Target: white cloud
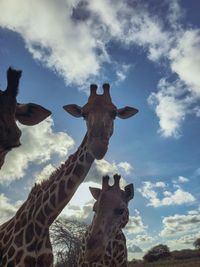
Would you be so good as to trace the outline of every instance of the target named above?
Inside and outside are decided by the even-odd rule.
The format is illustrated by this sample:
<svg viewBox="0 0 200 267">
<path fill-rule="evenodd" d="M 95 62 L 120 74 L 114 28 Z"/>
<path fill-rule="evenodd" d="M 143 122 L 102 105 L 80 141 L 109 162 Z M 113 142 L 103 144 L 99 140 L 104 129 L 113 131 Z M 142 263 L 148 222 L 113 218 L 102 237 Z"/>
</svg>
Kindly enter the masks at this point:
<svg viewBox="0 0 200 267">
<path fill-rule="evenodd" d="M 119 65 L 121 66 L 117 66 L 117 69 L 116 74 L 118 78 L 118 81 L 116 82 L 121 82 L 125 80 L 127 76 L 127 74 L 130 68 L 130 65 L 124 64 Z"/>
<path fill-rule="evenodd" d="M 98 79 L 105 78 L 107 73 L 104 69 L 104 62 L 117 66 L 114 71 L 117 81 L 124 81 L 130 66 L 123 62 L 115 62 L 109 50 L 110 41 L 117 41 L 122 48 L 129 49 L 135 46 L 140 47 L 151 61 L 159 63 L 161 59 L 165 59 L 165 68 L 169 70 L 168 77 L 162 78 L 158 85 L 158 91 L 151 94 L 148 101 L 154 108 L 159 120 L 159 133 L 165 137 L 179 137 L 181 133 L 181 127 L 188 114 L 195 114 L 199 118 L 199 107 L 196 103 L 200 96 L 200 79 L 199 75 L 200 69 L 200 57 L 199 53 L 200 45 L 200 29 L 193 29 L 191 25 L 182 27 L 180 20 L 184 14 L 179 1 L 170 1 L 164 3 L 165 13 L 165 18 L 153 13 L 147 4 L 143 6 L 138 0 L 131 4 L 130 1 L 108 0 L 79 1 L 75 0 L 67 1 L 60 1 L 58 6 L 53 0 L 34 1 L 31 5 L 28 1 L 22 0 L 15 2 L 8 0 L 1 0 L 0 5 L 1 13 L 0 26 L 18 32 L 24 40 L 26 47 L 34 58 L 63 77 L 67 83 L 76 83 L 82 86 L 92 78 Z M 178 80 L 174 80 L 174 73 L 178 76 Z M 37 13 L 37 19 L 34 18 Z"/>
<path fill-rule="evenodd" d="M 184 13 L 185 13 L 183 9 L 180 7 L 179 0 L 172 0 L 168 1 L 169 3 L 169 12 L 167 14 L 167 18 L 170 23 L 170 26 L 175 29 L 177 29 L 178 28 L 180 24 L 179 25 L 179 20 L 183 17 Z"/>
<path fill-rule="evenodd" d="M 145 233 L 146 234 L 140 234 L 135 236 L 134 241 L 137 243 L 135 244 L 140 244 L 152 242 L 154 239 L 153 237 Z"/>
<path fill-rule="evenodd" d="M 189 179 L 183 176 L 179 176 L 178 178 L 178 182 L 182 183 L 186 183 L 189 182 Z"/>
<path fill-rule="evenodd" d="M 123 186 L 126 184 L 125 178 L 124 180 L 123 175 L 129 175 L 133 169 L 133 168 L 130 163 L 126 162 L 121 162 L 117 163 L 113 161 L 114 162 L 108 162 L 107 160 L 103 159 L 101 160 L 96 160 L 92 166 L 87 176 L 86 180 L 88 181 L 92 181 L 96 182 L 101 183 L 101 180 L 102 176 L 107 175 L 109 175 L 111 179 L 110 180 L 110 184 L 112 184 L 113 176 L 115 173 L 122 175 L 122 178 L 120 182 L 122 187 Z"/>
<path fill-rule="evenodd" d="M 122 171 L 124 171 L 125 174 L 130 174 L 133 169 L 133 168 L 130 163 L 126 162 L 121 162 L 117 164 L 120 169 L 121 167 Z"/>
<path fill-rule="evenodd" d="M 178 239 L 177 241 L 184 244 L 189 245 L 187 244 L 193 245 L 194 241 L 198 238 L 199 235 L 200 237 L 200 231 L 194 234 L 188 235 L 186 235 Z"/>
<path fill-rule="evenodd" d="M 186 177 L 182 176 L 178 176 L 178 177 L 177 181 L 175 178 L 172 182 L 173 182 L 173 186 L 176 188 L 180 188 L 180 185 L 178 183 L 184 184 L 182 183 L 188 183 L 190 180 Z"/>
<path fill-rule="evenodd" d="M 143 234 L 138 234 L 131 238 L 128 236 L 127 235 L 126 240 L 128 251 L 128 253 L 134 253 L 134 259 L 135 257 L 135 256 L 140 258 L 141 257 L 142 257 L 144 253 L 143 252 L 147 249 L 143 249 L 147 246 L 149 246 L 151 243 L 151 247 L 154 241 L 155 243 L 155 238 L 151 236 L 146 233 L 141 233 Z M 136 254 L 136 253 L 141 253 L 137 255 Z"/>
<path fill-rule="evenodd" d="M 194 202 L 195 201 L 195 197 L 190 193 L 185 191 L 179 187 L 173 192 L 168 191 L 163 189 L 167 186 L 161 182 L 153 183 L 149 181 L 145 181 L 147 182 L 143 182 L 143 187 L 138 189 L 138 190 L 142 195 L 142 196 L 148 200 L 148 202 L 147 206 L 159 207 L 164 206 L 176 205 L 180 205 Z M 156 192 L 155 188 L 163 188 L 162 192 L 163 197 L 158 198 L 158 192 Z"/>
<path fill-rule="evenodd" d="M 21 206 L 22 202 L 23 201 L 17 201 L 16 203 L 12 203 L 11 204 L 10 199 L 8 199 L 4 194 L 0 194 L 0 212 L 1 216 L 0 217 L 0 225 L 7 221 L 9 219 L 13 216 L 14 216 L 19 207 Z"/>
<path fill-rule="evenodd" d="M 168 195 L 163 198 L 160 202 L 160 206 L 178 205 L 181 205 L 186 203 L 190 203 L 195 201 L 195 197 L 192 194 L 181 189 L 177 189 L 174 193 L 168 192 Z"/>
<path fill-rule="evenodd" d="M 197 103 L 200 97 L 200 79 L 199 75 L 200 69 L 200 57 L 199 53 L 200 47 L 200 29 L 189 29 L 183 30 L 183 29 L 176 32 L 176 40 L 166 56 L 170 62 L 169 66 L 172 72 L 178 75 L 178 79 L 175 81 L 170 81 L 163 77 L 158 84 L 158 92 L 151 93 L 148 99 L 149 104 L 154 107 L 156 114 L 159 119 L 159 125 L 160 127 L 159 132 L 165 137 L 179 137 L 181 127 L 187 115 L 194 114 L 199 118 L 199 107 Z"/>
<path fill-rule="evenodd" d="M 158 86 L 158 93 L 151 93 L 148 99 L 148 103 L 155 109 L 156 114 L 159 118 L 159 124 L 160 128 L 158 132 L 165 137 L 175 136 L 176 138 L 180 136 L 180 128 L 184 120 L 187 113 L 188 108 L 191 103 L 191 98 L 183 98 L 183 96 L 186 92 L 186 89 L 183 84 L 180 80 L 170 83 L 164 78 L 159 81 Z"/>
<path fill-rule="evenodd" d="M 133 45 L 138 45 L 146 50 L 150 59 L 156 61 L 168 52 L 172 38 L 169 33 L 163 30 L 162 23 L 148 11 L 148 7 L 137 2 L 133 5 L 127 1 L 114 0 L 116 1 L 108 0 L 79 1 L 75 0 L 67 1 L 60 1 L 58 6 L 53 0 L 34 1 L 32 4 L 24 0 L 20 0 L 16 3 L 10 0 L 1 0 L 0 5 L 1 13 L 0 26 L 7 28 L 20 34 L 24 40 L 26 47 L 35 59 L 40 61 L 47 67 L 52 69 L 64 78 L 67 83 L 77 83 L 81 85 L 85 83 L 91 77 L 103 74 L 102 67 L 104 62 L 113 64 L 109 54 L 108 43 L 113 40 L 117 40 L 126 48 Z M 121 82 L 125 79 L 127 71 L 127 65 L 120 61 L 119 67 L 116 71 L 116 75 Z M 37 20 L 34 18 L 37 13 Z"/>
<path fill-rule="evenodd" d="M 61 157 L 67 156 L 69 150 L 73 147 L 74 143 L 73 139 L 64 132 L 53 132 L 53 120 L 50 118 L 37 125 L 30 127 L 20 125 L 23 133 L 21 138 L 22 146 L 18 148 L 13 150 L 7 155 L 5 163 L 2 168 L 1 172 L 1 176 L 0 183 L 9 183 L 14 180 L 21 178 L 25 175 L 27 169 L 30 163 L 35 163 L 39 164 L 47 162 L 54 155 Z"/>
<path fill-rule="evenodd" d="M 128 252 L 131 253 L 138 253 L 142 252 L 142 249 L 138 246 L 134 244 L 133 243 L 133 242 L 128 243 L 127 241 Z"/>
<path fill-rule="evenodd" d="M 41 183 L 42 181 L 47 180 L 53 171 L 55 171 L 56 168 L 51 164 L 46 165 L 40 172 L 39 172 L 35 174 L 36 178 L 35 182 L 37 183 Z"/>
<path fill-rule="evenodd" d="M 142 218 L 138 210 L 135 210 L 135 214 L 134 214 L 131 216 L 129 216 L 129 221 L 125 228 L 125 231 L 128 235 L 141 233 L 145 231 L 147 227 L 147 226 L 144 225 Z"/>
<path fill-rule="evenodd" d="M 1 26 L 17 32 L 23 37 L 27 48 L 34 58 L 40 61 L 50 68 L 54 70 L 62 76 L 63 76 L 66 82 L 72 82 L 81 83 L 87 79 L 89 75 L 95 75 L 98 73 L 100 66 L 100 58 L 97 58 L 95 51 L 97 44 L 95 39 L 92 35 L 87 23 L 78 23 L 72 19 L 73 9 L 77 6 L 78 2 L 77 0 L 67 1 L 60 1 L 58 5 L 55 1 L 51 0 L 37 1 L 31 2 L 24 0 L 20 0 L 16 3 L 11 0 L 2 0 L 0 3 L 0 7 L 2 14 L 0 21 Z M 37 20 L 35 16 L 37 13 Z"/>
<path fill-rule="evenodd" d="M 198 119 L 200 116 L 200 107 L 199 106 L 195 106 L 197 107 L 194 107 L 193 112 L 194 110 L 194 113 Z"/>
<path fill-rule="evenodd" d="M 199 231 L 200 223 L 200 214 L 198 210 L 198 213 L 194 214 L 189 213 L 187 214 L 176 214 L 172 216 L 164 217 L 162 221 L 163 225 L 163 228 L 161 232 L 160 231 L 160 236 L 165 237 L 173 236 L 178 235 L 190 234 L 193 232 Z"/>
<path fill-rule="evenodd" d="M 98 184 L 94 182 L 83 182 L 78 188 L 75 195 L 71 199 L 69 204 L 64 208 L 61 214 L 61 216 L 65 216 L 71 219 L 74 219 L 86 222 L 88 224 L 90 224 L 92 220 L 93 214 L 93 210 L 92 208 L 95 201 L 92 196 L 89 190 L 89 187 L 96 187 L 100 188 L 102 187 Z"/>
<path fill-rule="evenodd" d="M 173 72 L 177 73 L 180 79 L 186 83 L 188 87 L 187 86 L 188 91 L 194 94 L 198 97 L 200 97 L 200 78 L 199 74 L 200 70 L 200 56 L 199 52 L 200 48 L 200 30 L 198 29 L 189 29 L 185 31 L 184 31 L 182 35 L 177 39 L 177 43 L 176 47 L 172 48 L 170 52 L 169 57 L 171 61 L 171 68 Z"/>
</svg>

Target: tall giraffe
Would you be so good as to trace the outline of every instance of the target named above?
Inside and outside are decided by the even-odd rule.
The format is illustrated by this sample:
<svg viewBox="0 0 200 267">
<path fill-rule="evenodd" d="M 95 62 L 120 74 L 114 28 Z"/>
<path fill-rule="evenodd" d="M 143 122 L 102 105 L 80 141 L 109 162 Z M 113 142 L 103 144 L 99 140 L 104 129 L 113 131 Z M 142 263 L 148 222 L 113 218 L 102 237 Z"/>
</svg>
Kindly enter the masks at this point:
<svg viewBox="0 0 200 267">
<path fill-rule="evenodd" d="M 128 203 L 134 196 L 134 188 L 132 183 L 128 185 L 122 190 L 119 185 L 120 176 L 116 174 L 114 176 L 114 182 L 113 186 L 109 186 L 109 176 L 103 176 L 102 189 L 90 187 L 91 193 L 96 201 L 93 207 L 93 211 L 95 212 L 92 222 L 85 234 L 82 244 L 82 250 L 79 257 L 78 264 L 79 267 L 127 267 L 127 256 L 126 239 L 121 229 L 127 224 L 129 218 Z"/>
<path fill-rule="evenodd" d="M 49 178 L 40 185 L 35 185 L 31 191 L 27 199 L 12 219 L 4 224 L 0 228 L 0 243 L 1 267 L 53 267 L 53 255 L 49 235 L 49 227 L 70 200 L 79 186 L 85 178 L 94 160 L 103 158 L 107 150 L 110 137 L 113 132 L 113 120 L 118 116 L 125 119 L 136 114 L 138 110 L 130 107 L 119 109 L 113 104 L 109 92 L 109 84 L 103 84 L 104 93 L 101 95 L 96 95 L 97 85 L 91 85 L 91 92 L 87 104 L 82 107 L 73 104 L 64 106 L 64 109 L 75 117 L 82 117 L 86 120 L 87 132 L 78 150 L 72 155 L 70 155 L 66 162 L 59 167 Z"/>
<path fill-rule="evenodd" d="M 31 103 L 27 104 L 21 104 L 17 103 L 16 99 L 18 92 L 19 81 L 22 73 L 22 71 L 13 69 L 10 67 L 7 71 L 7 87 L 5 91 L 0 91 L 0 170 L 4 162 L 6 154 L 13 148 L 20 146 L 20 141 L 21 131 L 16 124 L 16 120 L 25 125 L 33 125 L 37 124 L 43 120 L 51 114 L 51 112 L 39 105 Z"/>
</svg>

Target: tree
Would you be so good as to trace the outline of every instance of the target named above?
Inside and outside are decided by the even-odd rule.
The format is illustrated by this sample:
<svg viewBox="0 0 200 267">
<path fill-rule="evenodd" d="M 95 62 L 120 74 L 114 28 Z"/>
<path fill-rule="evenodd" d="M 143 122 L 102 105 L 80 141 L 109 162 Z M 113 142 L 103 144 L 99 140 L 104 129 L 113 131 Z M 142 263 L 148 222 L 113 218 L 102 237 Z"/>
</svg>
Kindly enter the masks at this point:
<svg viewBox="0 0 200 267">
<path fill-rule="evenodd" d="M 82 240 L 84 234 L 87 228 L 87 225 L 81 222 L 79 222 L 75 220 L 70 220 L 62 218 L 56 220 L 54 224 L 52 225 L 51 230 L 51 236 L 53 248 L 56 256 L 56 267 L 76 267 L 77 265 L 78 256 L 80 252 Z"/>
<path fill-rule="evenodd" d="M 193 244 L 196 249 L 200 249 L 200 238 L 197 238 L 194 242 Z"/>
<path fill-rule="evenodd" d="M 144 260 L 148 262 L 151 262 L 156 261 L 162 258 L 169 257 L 170 255 L 170 251 L 168 247 L 168 246 L 160 244 L 156 246 L 155 246 L 148 251 L 143 257 Z"/>
</svg>

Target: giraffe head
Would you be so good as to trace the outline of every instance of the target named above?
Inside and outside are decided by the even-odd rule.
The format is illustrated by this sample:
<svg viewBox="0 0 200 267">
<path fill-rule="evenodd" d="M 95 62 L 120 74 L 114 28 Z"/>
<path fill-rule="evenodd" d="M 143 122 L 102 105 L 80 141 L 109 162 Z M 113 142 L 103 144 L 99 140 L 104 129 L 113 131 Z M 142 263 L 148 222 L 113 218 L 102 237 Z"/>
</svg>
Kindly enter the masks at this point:
<svg viewBox="0 0 200 267">
<path fill-rule="evenodd" d="M 67 112 L 76 117 L 83 117 L 86 121 L 87 128 L 88 146 L 94 158 L 98 159 L 102 159 L 107 151 L 108 147 L 109 140 L 113 132 L 113 123 L 115 118 L 118 117 L 124 119 L 126 119 L 136 114 L 138 110 L 134 108 L 126 106 L 126 107 L 119 109 L 113 104 L 109 91 L 110 87 L 109 84 L 103 84 L 103 93 L 104 94 L 100 95 L 96 93 L 97 85 L 93 84 L 90 87 L 90 95 L 86 104 L 82 107 L 75 104 L 67 105 L 63 107 Z"/>
<path fill-rule="evenodd" d="M 3 155 L 13 148 L 20 146 L 20 140 L 21 132 L 16 123 L 16 120 L 23 124 L 28 125 L 33 125 L 39 123 L 51 114 L 51 112 L 40 106 L 32 103 L 26 104 L 19 104 L 16 99 L 18 92 L 19 81 L 23 71 L 13 69 L 10 67 L 7 71 L 7 87 L 5 91 L 0 90 L 0 155 Z M 0 161 L 0 168 L 2 164 Z"/>
<path fill-rule="evenodd" d="M 102 189 L 96 188 L 90 188 L 91 193 L 96 201 L 93 207 L 93 210 L 95 213 L 89 234 L 86 240 L 86 258 L 88 262 L 92 262 L 101 260 L 102 255 L 104 255 L 109 242 L 116 237 L 117 233 L 127 224 L 129 218 L 128 203 L 134 196 L 134 189 L 133 184 L 126 185 L 123 191 L 119 186 L 120 176 L 116 174 L 114 176 L 114 183 L 111 187 L 109 184 L 109 176 L 103 176 Z"/>
</svg>

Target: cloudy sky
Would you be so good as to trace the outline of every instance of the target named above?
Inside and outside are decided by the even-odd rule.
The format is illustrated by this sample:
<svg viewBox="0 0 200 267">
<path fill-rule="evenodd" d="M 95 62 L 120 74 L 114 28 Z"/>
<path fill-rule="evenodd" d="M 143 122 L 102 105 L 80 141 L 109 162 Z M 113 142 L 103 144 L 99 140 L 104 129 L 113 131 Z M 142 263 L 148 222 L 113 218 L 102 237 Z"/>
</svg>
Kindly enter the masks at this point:
<svg viewBox="0 0 200 267">
<path fill-rule="evenodd" d="M 9 153 L 0 174 L 0 221 L 4 222 L 11 217 L 26 198 L 33 184 L 47 178 L 51 172 L 77 148 L 83 138 L 86 128 L 83 120 L 70 117 L 61 107 L 66 104 L 73 103 L 82 105 L 86 102 L 90 83 L 97 83 L 100 88 L 103 82 L 110 82 L 113 101 L 119 108 L 128 105 L 138 108 L 139 112 L 136 116 L 124 121 L 116 120 L 114 133 L 104 160 L 95 162 L 85 182 L 79 189 L 69 205 L 63 212 L 64 216 L 80 218 L 90 223 L 92 200 L 87 186 L 100 184 L 102 174 L 120 173 L 124 179 L 124 184 L 133 182 L 135 186 L 135 197 L 130 204 L 130 222 L 126 231 L 130 258 L 143 253 L 152 246 L 161 243 L 166 244 L 172 249 L 189 248 L 200 233 L 200 111 L 200 38 L 199 1 L 175 0 L 162 1 L 156 0 L 104 0 L 100 1 L 78 0 L 41 0 L 32 1 L 22 0 L 0 0 L 0 87 L 5 88 L 6 84 L 5 73 L 9 65 L 23 70 L 18 99 L 20 103 L 34 102 L 42 105 L 52 111 L 52 116 L 37 126 L 29 127 L 19 125 L 23 132 L 21 140 L 22 146 Z"/>
</svg>

